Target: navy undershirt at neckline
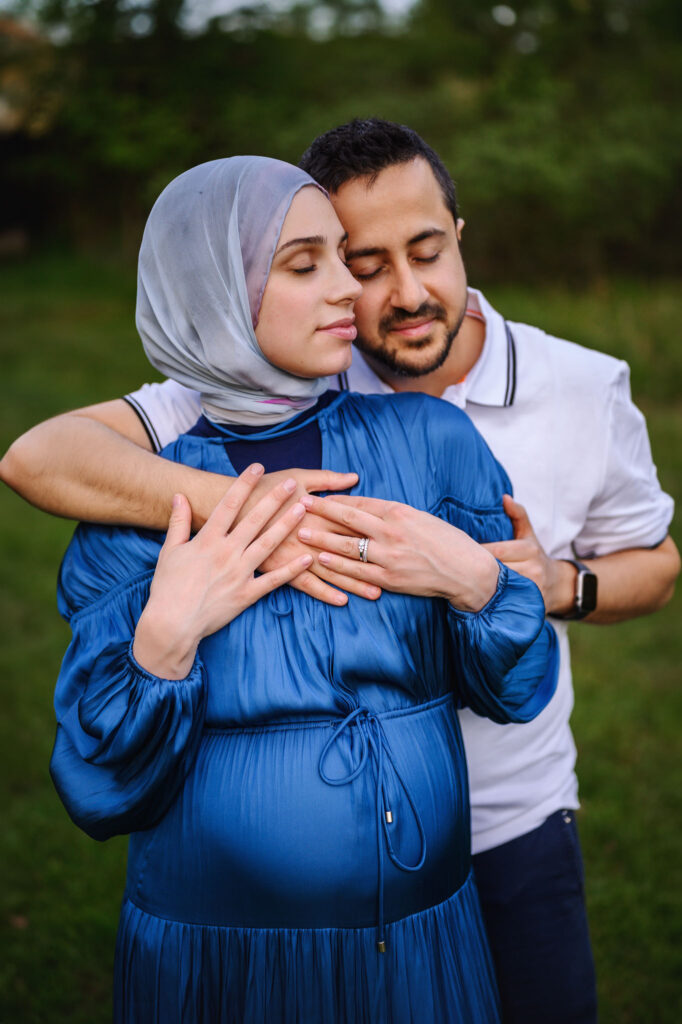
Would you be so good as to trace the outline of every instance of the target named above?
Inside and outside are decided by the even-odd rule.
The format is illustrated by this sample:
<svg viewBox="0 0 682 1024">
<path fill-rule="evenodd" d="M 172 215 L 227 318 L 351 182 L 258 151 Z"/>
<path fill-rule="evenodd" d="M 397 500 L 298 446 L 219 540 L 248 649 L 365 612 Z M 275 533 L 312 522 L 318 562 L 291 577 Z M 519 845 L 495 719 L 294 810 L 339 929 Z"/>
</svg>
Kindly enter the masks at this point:
<svg viewBox="0 0 682 1024">
<path fill-rule="evenodd" d="M 277 437 L 266 438 L 259 442 L 253 440 L 247 441 L 225 440 L 225 450 L 234 469 L 239 474 L 254 461 L 261 461 L 267 473 L 292 468 L 320 469 L 322 461 L 322 438 L 316 414 L 332 403 L 338 396 L 339 392 L 330 390 L 323 394 L 315 405 L 286 422 L 288 429 L 295 428 L 300 422 L 301 428 Z M 196 436 L 218 438 L 223 436 L 219 427 L 202 415 L 188 434 Z M 230 432 L 253 436 L 264 429 L 259 426 L 230 424 Z"/>
</svg>

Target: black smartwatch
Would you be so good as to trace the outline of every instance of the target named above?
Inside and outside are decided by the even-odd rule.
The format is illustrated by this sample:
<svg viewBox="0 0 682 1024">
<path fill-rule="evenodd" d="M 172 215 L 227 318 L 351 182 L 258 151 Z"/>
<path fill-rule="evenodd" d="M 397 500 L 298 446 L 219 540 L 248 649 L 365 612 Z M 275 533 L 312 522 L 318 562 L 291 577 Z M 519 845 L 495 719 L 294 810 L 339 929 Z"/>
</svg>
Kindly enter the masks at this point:
<svg viewBox="0 0 682 1024">
<path fill-rule="evenodd" d="M 573 559 L 560 559 L 573 565 L 577 571 L 576 586 L 572 610 L 565 614 L 558 614 L 552 613 L 552 617 L 562 620 L 580 620 L 596 609 L 597 601 L 597 576 L 585 564 Z"/>
</svg>

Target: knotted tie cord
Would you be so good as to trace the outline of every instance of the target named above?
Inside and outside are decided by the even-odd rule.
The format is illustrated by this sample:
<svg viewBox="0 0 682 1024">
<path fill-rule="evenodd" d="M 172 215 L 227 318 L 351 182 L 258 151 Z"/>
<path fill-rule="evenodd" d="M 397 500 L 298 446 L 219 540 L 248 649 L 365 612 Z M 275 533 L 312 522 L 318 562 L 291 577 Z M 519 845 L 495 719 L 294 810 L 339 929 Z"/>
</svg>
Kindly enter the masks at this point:
<svg viewBox="0 0 682 1024">
<path fill-rule="evenodd" d="M 328 785 L 339 786 L 352 783 L 367 766 L 370 750 L 376 763 L 376 807 L 378 874 L 378 903 L 377 944 L 380 952 L 385 952 L 384 927 L 384 852 L 382 840 L 382 829 L 388 854 L 395 867 L 406 872 L 416 872 L 423 866 L 426 854 L 426 841 L 423 825 L 411 794 L 396 765 L 379 718 L 365 708 L 357 707 L 343 719 L 325 745 L 320 756 L 318 768 L 321 779 Z M 395 850 L 389 832 L 389 809 L 384 776 L 384 756 L 389 763 L 406 797 L 419 832 L 421 854 L 416 864 L 408 865 L 401 860 Z M 344 776 L 332 778 L 324 771 L 324 763 L 332 747 L 346 729 L 350 729 L 355 722 L 361 746 L 360 757 L 355 766 Z"/>
</svg>

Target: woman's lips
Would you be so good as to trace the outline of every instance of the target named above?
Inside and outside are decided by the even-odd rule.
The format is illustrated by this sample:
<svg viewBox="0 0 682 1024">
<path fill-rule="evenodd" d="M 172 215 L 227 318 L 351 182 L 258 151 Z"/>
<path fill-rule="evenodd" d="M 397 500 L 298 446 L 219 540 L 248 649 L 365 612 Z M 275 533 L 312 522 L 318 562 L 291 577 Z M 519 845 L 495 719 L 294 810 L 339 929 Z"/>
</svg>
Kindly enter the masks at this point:
<svg viewBox="0 0 682 1024">
<path fill-rule="evenodd" d="M 352 341 L 357 337 L 357 329 L 354 323 L 354 318 L 346 318 L 317 329 L 326 333 L 330 333 L 343 340 Z"/>
</svg>

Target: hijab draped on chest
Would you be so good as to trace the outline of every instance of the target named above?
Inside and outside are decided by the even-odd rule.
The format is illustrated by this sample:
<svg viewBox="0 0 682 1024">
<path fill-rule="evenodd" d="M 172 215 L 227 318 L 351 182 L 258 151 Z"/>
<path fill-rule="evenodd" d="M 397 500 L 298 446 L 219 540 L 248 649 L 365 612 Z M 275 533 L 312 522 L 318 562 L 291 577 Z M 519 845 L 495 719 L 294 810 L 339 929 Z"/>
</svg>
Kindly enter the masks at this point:
<svg viewBox="0 0 682 1024">
<path fill-rule="evenodd" d="M 278 160 L 255 156 L 240 156 L 203 163 L 176 177 L 159 196 L 147 220 L 139 255 L 136 324 L 150 362 L 165 375 L 201 393 L 202 408 L 209 419 L 225 423 L 275 424 L 310 406 L 326 388 L 326 380 L 300 378 L 271 364 L 260 349 L 255 332 L 265 287 L 286 214 L 295 195 L 305 186 L 320 188 L 306 172 Z"/>
</svg>

